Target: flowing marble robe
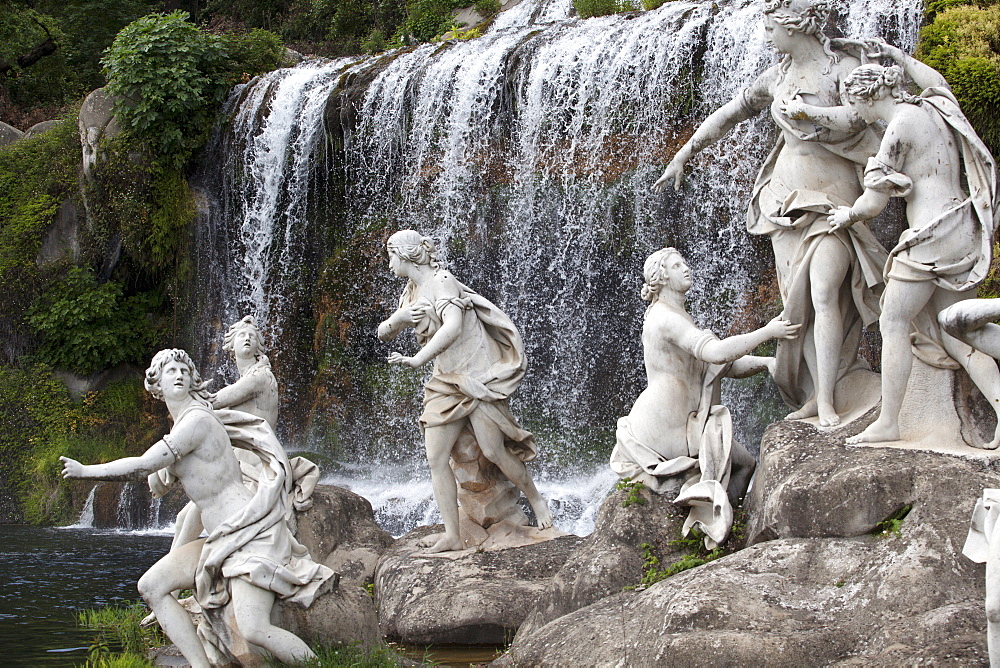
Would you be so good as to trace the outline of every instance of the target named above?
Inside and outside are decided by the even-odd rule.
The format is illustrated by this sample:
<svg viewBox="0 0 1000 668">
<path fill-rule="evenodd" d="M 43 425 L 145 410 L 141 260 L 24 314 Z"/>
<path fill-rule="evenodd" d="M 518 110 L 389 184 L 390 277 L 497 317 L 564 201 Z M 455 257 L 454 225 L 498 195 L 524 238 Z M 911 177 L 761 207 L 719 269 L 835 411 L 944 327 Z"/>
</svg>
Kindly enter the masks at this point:
<svg viewBox="0 0 1000 668">
<path fill-rule="evenodd" d="M 997 522 L 1000 517 L 1000 489 L 984 488 L 981 498 L 977 500 L 970 522 L 970 528 L 962 551 L 965 556 L 976 563 L 984 563 L 988 561 L 990 550 L 990 545 Z"/>
<path fill-rule="evenodd" d="M 813 261 L 824 262 L 815 256 L 819 241 L 830 235 L 830 227 L 825 218 L 834 207 L 852 204 L 835 194 L 802 188 L 791 189 L 772 180 L 776 163 L 786 144 L 786 134 L 802 141 L 818 144 L 829 151 L 831 160 L 846 160 L 854 164 L 861 181 L 861 168 L 879 147 L 879 136 L 872 127 L 852 134 L 821 128 L 804 121 L 793 121 L 777 110 L 783 101 L 775 100 L 771 106 L 771 116 L 782 132 L 756 179 L 747 213 L 747 229 L 752 234 L 771 236 L 774 249 L 778 283 L 785 318 L 804 325 L 803 333 L 807 331 L 813 318 L 809 268 Z M 850 250 L 851 266 L 840 296 L 840 307 L 844 325 L 838 379 L 852 369 L 868 366 L 857 354 L 862 328 L 878 321 L 883 269 L 887 253 L 865 224 L 860 223 L 832 234 Z M 775 381 L 786 404 L 797 409 L 814 396 L 814 383 L 805 364 L 804 341 L 808 333 L 793 339 L 780 340 L 777 344 Z M 744 92 L 744 104 L 752 110 Z"/>
<path fill-rule="evenodd" d="M 461 346 L 457 340 L 435 358 L 432 376 L 425 386 L 423 412 L 419 419 L 423 428 L 443 425 L 467 417 L 477 411 L 495 424 L 505 436 L 505 447 L 524 462 L 533 460 L 537 453 L 533 435 L 521 428 L 509 410 L 508 399 L 521 383 L 527 368 L 523 343 L 518 331 L 510 319 L 492 303 L 458 281 L 460 296 L 439 299 L 415 327 L 417 341 L 423 347 L 441 326 L 443 311 L 450 305 L 456 306 L 462 311 Z M 428 302 L 425 298 L 416 299 L 414 287 L 408 286 L 400 300 L 400 308 Z"/>
</svg>

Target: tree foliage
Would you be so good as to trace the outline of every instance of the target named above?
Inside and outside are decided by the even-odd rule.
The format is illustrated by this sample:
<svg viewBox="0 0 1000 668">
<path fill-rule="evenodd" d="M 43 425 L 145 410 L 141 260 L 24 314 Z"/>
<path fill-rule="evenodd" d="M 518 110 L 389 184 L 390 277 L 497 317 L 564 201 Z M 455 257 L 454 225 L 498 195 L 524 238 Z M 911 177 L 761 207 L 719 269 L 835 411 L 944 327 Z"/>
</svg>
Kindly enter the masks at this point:
<svg viewBox="0 0 1000 668">
<path fill-rule="evenodd" d="M 38 359 L 53 366 L 86 375 L 125 362 L 141 363 L 147 351 L 156 338 L 156 331 L 145 315 L 155 309 L 159 298 L 154 292 L 125 297 L 121 285 L 113 281 L 98 284 L 91 271 L 75 266 L 63 278 L 52 283 L 28 311 L 29 323 L 42 340 L 35 354 Z"/>
<path fill-rule="evenodd" d="M 938 70 L 948 81 L 965 114 L 994 154 L 1000 149 L 1000 121 L 995 112 L 1000 106 L 1000 5 L 993 3 L 955 5 L 951 0 L 939 0 L 928 5 L 928 11 L 935 19 L 922 29 L 917 54 L 919 59 Z"/>
</svg>

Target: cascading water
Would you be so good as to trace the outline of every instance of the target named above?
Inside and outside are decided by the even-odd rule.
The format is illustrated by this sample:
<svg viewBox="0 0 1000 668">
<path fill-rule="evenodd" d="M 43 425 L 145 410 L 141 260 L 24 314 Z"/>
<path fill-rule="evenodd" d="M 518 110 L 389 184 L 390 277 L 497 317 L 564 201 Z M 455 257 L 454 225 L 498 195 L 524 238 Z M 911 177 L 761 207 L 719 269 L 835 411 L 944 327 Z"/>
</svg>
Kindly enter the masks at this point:
<svg viewBox="0 0 1000 668">
<path fill-rule="evenodd" d="M 200 358 L 210 376 L 219 370 L 220 326 L 253 311 L 281 344 L 272 357 L 285 393 L 283 420 L 309 421 L 315 451 L 329 451 L 340 466 L 328 479 L 349 485 L 372 500 L 383 523 L 395 533 L 434 519 L 430 496 L 417 423 L 420 374 L 383 363 L 389 350 L 415 350 L 412 335 L 386 346 L 373 341 L 373 326 L 392 309 L 402 287 L 384 266 L 381 244 L 387 233 L 408 226 L 436 238 L 455 275 L 504 309 L 523 332 L 531 369 L 511 406 L 540 442 L 541 454 L 533 470 L 563 529 L 585 534 L 613 478 L 606 464 L 617 416 L 625 414 L 644 384 L 640 333 L 644 304 L 638 299 L 642 261 L 654 249 L 673 244 L 686 255 L 695 275 L 688 308 L 702 326 L 724 333 L 738 321 L 771 262 L 765 241 L 751 239 L 744 230 L 744 213 L 754 177 L 773 141 L 771 122 L 762 116 L 741 126 L 697 159 L 681 195 L 648 192 L 666 162 L 700 119 L 739 92 L 776 57 L 765 40 L 758 2 L 668 2 L 657 10 L 583 20 L 571 18 L 571 0 L 526 0 L 497 18 L 484 36 L 466 41 L 424 45 L 369 58 L 313 63 L 271 73 L 237 90 L 229 101 L 203 176 L 208 211 L 199 230 Z M 920 0 L 860 0 L 840 7 L 840 26 L 849 38 L 882 37 L 912 50 L 922 11 Z M 754 444 L 769 416 L 759 380 L 726 387 L 744 442 Z"/>
</svg>

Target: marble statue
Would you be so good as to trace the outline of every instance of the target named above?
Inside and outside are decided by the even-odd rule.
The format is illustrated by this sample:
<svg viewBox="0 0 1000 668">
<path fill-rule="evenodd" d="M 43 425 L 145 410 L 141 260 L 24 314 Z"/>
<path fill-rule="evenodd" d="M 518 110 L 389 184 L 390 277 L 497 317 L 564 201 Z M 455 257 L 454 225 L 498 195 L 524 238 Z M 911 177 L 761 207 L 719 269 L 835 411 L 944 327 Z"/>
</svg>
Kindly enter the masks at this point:
<svg viewBox="0 0 1000 668">
<path fill-rule="evenodd" d="M 214 642 L 230 635 L 223 620 L 230 614 L 240 634 L 248 641 L 283 662 L 294 663 L 315 657 L 307 644 L 293 634 L 270 624 L 270 611 L 277 596 L 309 607 L 322 584 L 335 575 L 330 569 L 311 560 L 307 550 L 294 539 L 285 522 L 292 482 L 291 467 L 265 419 L 238 411 L 214 411 L 211 406 L 212 396 L 187 353 L 176 348 L 157 352 L 146 372 L 145 386 L 153 396 L 165 402 L 174 424 L 169 433 L 138 457 L 128 457 L 104 464 L 86 465 L 62 456 L 64 477 L 119 481 L 140 480 L 168 466 L 198 509 L 208 535 L 172 550 L 140 577 L 138 589 L 168 636 L 194 668 L 206 667 L 226 653 Z M 262 473 L 255 493 L 246 488 L 233 446 L 253 452 L 261 461 Z M 190 616 L 171 593 L 179 589 L 193 589 L 207 620 L 197 630 Z"/>
<path fill-rule="evenodd" d="M 884 270 L 886 284 L 879 323 L 882 335 L 882 403 L 878 418 L 860 434 L 847 440 L 851 443 L 899 441 L 899 416 L 912 366 L 911 333 L 916 328 L 915 346 L 923 345 L 929 334 L 950 358 L 963 367 L 1000 417 L 1000 373 L 994 360 L 946 332 L 922 331 L 918 318 L 934 324 L 936 313 L 956 302 L 975 296 L 975 287 L 985 279 L 990 266 L 997 213 L 997 177 L 994 160 L 967 120 L 941 74 L 898 50 L 883 44 L 882 54 L 899 63 L 888 67 L 876 64 L 861 65 L 843 81 L 851 110 L 867 123 L 884 122 L 887 126 L 879 148 L 866 164 L 863 194 L 851 204 L 839 207 L 830 214 L 829 226 L 837 232 L 879 215 L 892 196 L 905 199 L 908 226 L 891 252 Z M 786 112 L 823 124 L 830 121 L 809 104 L 797 104 Z M 923 92 L 915 97 L 904 91 L 904 69 Z M 995 449 L 1000 441 L 1000 428 L 985 447 Z"/>
<path fill-rule="evenodd" d="M 972 347 L 994 358 L 1000 359 L 1000 325 L 996 324 L 1000 317 L 1000 299 L 965 299 L 945 308 L 938 315 L 939 324 L 946 333 L 966 343 Z"/>
<path fill-rule="evenodd" d="M 991 667 L 1000 668 L 1000 535 L 995 535 L 998 517 L 1000 513 L 1000 489 L 985 488 L 974 509 L 969 533 L 962 553 L 976 563 L 986 563 L 986 614 L 988 627 L 987 636 Z M 939 323 L 948 334 L 995 358 L 1000 358 L 1000 326 L 993 321 L 1000 319 L 1000 299 L 970 299 L 958 302 L 942 310 L 938 316 Z"/>
<path fill-rule="evenodd" d="M 674 157 L 653 187 L 660 191 L 672 180 L 676 189 L 680 188 L 686 163 L 696 154 L 725 136 L 736 125 L 767 109 L 781 133 L 757 178 L 749 206 L 747 224 L 750 234 L 767 235 L 772 243 L 784 316 L 803 325 L 802 336 L 778 342 L 774 379 L 786 403 L 796 409 L 788 419 L 818 416 L 820 427 L 840 424 L 833 397 L 837 381 L 852 370 L 866 367 L 858 355 L 861 330 L 877 320 L 885 251 L 864 224 L 831 232 L 825 217 L 834 207 L 852 202 L 862 193 L 858 170 L 880 145 L 877 133 L 861 121 L 839 130 L 817 129 L 812 123 L 791 119 L 780 110 L 788 102 L 802 100 L 825 109 L 842 106 L 841 82 L 861 61 L 839 47 L 842 41 L 832 41 L 822 32 L 832 7 L 826 0 L 764 0 L 764 19 L 768 38 L 782 59 L 764 72 L 747 88 L 709 116 Z"/>
<path fill-rule="evenodd" d="M 273 431 L 276 427 L 279 406 L 278 385 L 267 356 L 263 336 L 253 316 L 248 315 L 232 325 L 224 335 L 223 350 L 231 354 L 241 377 L 215 394 L 212 403 L 214 409 L 228 408 L 263 418 Z M 289 459 L 294 483 L 290 509 L 305 510 L 311 506 L 311 495 L 319 479 L 319 469 L 313 462 L 301 457 Z M 196 505 L 189 502 L 178 514 L 175 523 L 174 548 L 197 539 L 204 529 Z M 255 491 L 260 469 L 260 459 L 247 449 L 235 448 L 234 453 L 240 462 L 244 482 L 251 491 Z M 168 492 L 174 482 L 168 470 L 164 469 L 149 476 L 148 482 L 153 496 L 158 499 Z M 290 525 L 294 532 L 294 515 L 289 515 Z"/>
<path fill-rule="evenodd" d="M 378 337 L 385 342 L 396 338 L 405 328 L 413 327 L 421 350 L 412 357 L 392 351 L 387 362 L 416 369 L 433 360 L 433 374 L 425 385 L 424 410 L 420 417 L 431 474 L 433 492 L 445 525 L 445 533 L 432 536 L 421 544 L 431 553 L 464 549 L 460 528 L 456 478 L 449 461 L 464 432 L 471 431 L 483 455 L 497 466 L 504 476 L 524 494 L 534 511 L 539 529 L 551 528 L 552 516 L 524 464 L 537 456 L 533 435 L 520 427 L 508 408 L 508 399 L 522 381 L 527 365 L 519 332 L 507 316 L 486 299 L 464 285 L 438 263 L 434 242 L 409 229 L 392 234 L 387 243 L 389 268 L 396 276 L 408 279 L 397 310 L 378 327 Z"/>
<path fill-rule="evenodd" d="M 616 444 L 611 456 L 611 468 L 624 480 L 638 480 L 659 493 L 680 491 L 674 503 L 691 507 L 683 527 L 685 534 L 694 526 L 704 534 L 705 546 L 711 549 L 722 543 L 730 533 L 733 517 L 732 508 L 745 493 L 756 464 L 752 455 L 733 437 L 730 413 L 720 400 L 722 377 L 746 377 L 765 370 L 773 371 L 774 359 L 747 354 L 768 339 L 794 339 L 801 326 L 779 316 L 757 331 L 720 340 L 711 331 L 699 329 L 685 309 L 685 296 L 691 285 L 689 269 L 677 249 L 665 248 L 652 254 L 645 262 L 642 298 L 652 302 L 645 313 L 642 336 L 648 385 L 636 401 L 629 415 L 618 420 Z"/>
<path fill-rule="evenodd" d="M 987 621 L 987 638 L 990 666 L 994 668 L 1000 668 L 1000 537 L 997 533 L 997 520 L 1000 515 L 1000 489 L 985 488 L 974 509 L 967 538 L 963 548 L 963 554 L 973 562 L 986 564 L 986 598 L 985 605 Z"/>
</svg>

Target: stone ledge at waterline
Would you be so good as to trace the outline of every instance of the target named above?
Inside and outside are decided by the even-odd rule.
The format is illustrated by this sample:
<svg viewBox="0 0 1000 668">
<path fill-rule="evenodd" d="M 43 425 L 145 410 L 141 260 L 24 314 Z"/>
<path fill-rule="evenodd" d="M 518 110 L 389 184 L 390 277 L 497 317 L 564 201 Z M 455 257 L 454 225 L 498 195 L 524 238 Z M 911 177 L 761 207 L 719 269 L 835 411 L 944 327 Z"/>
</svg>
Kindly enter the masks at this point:
<svg viewBox="0 0 1000 668">
<path fill-rule="evenodd" d="M 860 430 L 870 418 L 827 435 L 803 423 L 783 422 L 770 426 L 762 440 L 762 463 L 748 506 L 748 534 L 757 544 L 634 593 L 622 592 L 563 616 L 529 633 L 520 633 L 496 666 L 576 666 L 584 646 L 591 665 L 840 665 L 987 664 L 984 568 L 961 555 L 972 508 L 983 487 L 1000 487 L 1000 462 L 988 452 L 951 444 L 949 453 L 872 446 L 846 447 L 843 437 Z M 877 523 L 907 505 L 913 506 L 895 534 L 871 535 Z"/>
</svg>

